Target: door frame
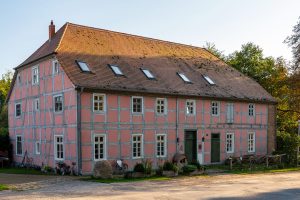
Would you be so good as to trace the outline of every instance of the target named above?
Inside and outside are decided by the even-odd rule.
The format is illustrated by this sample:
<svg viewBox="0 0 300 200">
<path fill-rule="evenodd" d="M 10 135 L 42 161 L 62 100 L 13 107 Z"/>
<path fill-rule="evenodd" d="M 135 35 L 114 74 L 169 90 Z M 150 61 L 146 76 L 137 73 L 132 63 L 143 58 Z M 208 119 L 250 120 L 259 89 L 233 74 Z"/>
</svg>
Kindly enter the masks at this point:
<svg viewBox="0 0 300 200">
<path fill-rule="evenodd" d="M 186 132 L 194 132 L 195 134 L 195 149 L 196 147 L 195 151 L 196 157 L 196 161 L 198 161 L 198 130 L 196 129 L 184 129 L 184 153 L 186 154 L 185 150 L 186 146 L 185 148 L 186 142 Z"/>
<path fill-rule="evenodd" d="M 221 163 L 221 133 L 219 132 L 211 132 L 210 137 L 211 141 L 210 148 L 210 160 L 211 158 L 210 163 L 215 164 Z M 214 134 L 218 134 L 219 136 L 219 161 L 217 162 L 212 162 L 212 135 Z"/>
</svg>

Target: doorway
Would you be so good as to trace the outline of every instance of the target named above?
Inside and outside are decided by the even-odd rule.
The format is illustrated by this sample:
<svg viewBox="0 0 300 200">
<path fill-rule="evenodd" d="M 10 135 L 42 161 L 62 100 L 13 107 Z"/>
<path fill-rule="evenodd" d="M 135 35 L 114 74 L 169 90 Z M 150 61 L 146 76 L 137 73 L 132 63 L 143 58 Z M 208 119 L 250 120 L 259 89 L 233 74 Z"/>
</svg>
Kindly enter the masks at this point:
<svg viewBox="0 0 300 200">
<path fill-rule="evenodd" d="M 211 163 L 216 163 L 220 162 L 220 134 L 218 133 L 212 133 L 211 136 Z"/>
<path fill-rule="evenodd" d="M 185 155 L 187 156 L 187 160 L 189 164 L 190 163 L 197 161 L 197 131 L 193 130 L 187 130 L 189 131 L 185 131 L 185 138 L 184 136 L 185 142 L 184 144 L 185 148 Z"/>
</svg>

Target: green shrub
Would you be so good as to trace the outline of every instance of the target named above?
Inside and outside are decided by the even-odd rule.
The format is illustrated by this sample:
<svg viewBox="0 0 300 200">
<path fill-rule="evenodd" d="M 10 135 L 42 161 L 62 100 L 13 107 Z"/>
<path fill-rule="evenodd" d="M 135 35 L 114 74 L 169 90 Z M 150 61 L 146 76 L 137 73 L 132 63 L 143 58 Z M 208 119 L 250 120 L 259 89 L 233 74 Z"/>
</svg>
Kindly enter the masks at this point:
<svg viewBox="0 0 300 200">
<path fill-rule="evenodd" d="M 296 164 L 297 158 L 297 149 L 300 144 L 300 137 L 295 133 L 289 133 L 281 131 L 282 132 L 278 131 L 277 134 L 277 151 L 273 153 L 280 154 L 285 154 L 287 155 L 286 162 L 289 164 Z"/>
<path fill-rule="evenodd" d="M 188 174 L 192 172 L 197 170 L 197 166 L 195 165 L 186 165 L 182 167 L 182 169 L 184 174 Z"/>
<path fill-rule="evenodd" d="M 144 173 L 147 174 L 151 174 L 152 170 L 152 161 L 148 159 L 144 160 L 142 161 L 144 162 L 142 162 L 144 166 Z"/>
<path fill-rule="evenodd" d="M 193 162 L 190 164 L 196 166 L 198 170 L 202 170 L 200 169 L 202 168 L 200 163 L 198 162 L 200 161 L 195 161 L 197 162 Z"/>
<path fill-rule="evenodd" d="M 169 161 L 165 161 L 164 165 L 163 166 L 163 170 L 166 171 L 171 171 L 178 172 L 179 169 L 176 165 Z"/>
<path fill-rule="evenodd" d="M 139 172 L 144 173 L 145 172 L 145 168 L 143 164 L 141 163 L 136 163 L 134 167 L 134 172 Z"/>
</svg>

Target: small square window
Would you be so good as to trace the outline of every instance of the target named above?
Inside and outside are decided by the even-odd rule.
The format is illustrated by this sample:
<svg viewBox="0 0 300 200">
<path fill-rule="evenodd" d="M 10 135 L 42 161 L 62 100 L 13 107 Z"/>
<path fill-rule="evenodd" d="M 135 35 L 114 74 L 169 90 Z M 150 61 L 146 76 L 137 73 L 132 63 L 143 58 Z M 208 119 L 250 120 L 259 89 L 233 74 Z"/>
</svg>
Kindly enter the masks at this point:
<svg viewBox="0 0 300 200">
<path fill-rule="evenodd" d="M 96 112 L 104 112 L 105 110 L 105 94 L 93 94 L 93 111 Z"/>
<path fill-rule="evenodd" d="M 178 73 L 180 72 L 177 73 L 183 81 L 187 83 L 191 83 L 190 79 L 183 73 Z"/>
<path fill-rule="evenodd" d="M 119 75 L 120 76 L 124 75 L 120 68 L 118 66 L 114 65 L 109 65 L 112 70 L 115 74 L 115 75 Z"/>
<path fill-rule="evenodd" d="M 203 75 L 204 79 L 211 85 L 215 85 L 214 81 L 208 76 L 207 75 Z"/>
<path fill-rule="evenodd" d="M 78 65 L 82 72 L 90 72 L 90 69 L 87 63 L 82 61 L 76 61 L 77 65 Z"/>
<path fill-rule="evenodd" d="M 196 107 L 195 102 L 195 100 L 187 100 L 186 103 L 186 114 L 189 115 L 194 115 L 196 112 L 195 105 Z"/>
<path fill-rule="evenodd" d="M 21 103 L 16 103 L 15 106 L 15 117 L 20 117 L 22 113 L 21 107 Z"/>
<path fill-rule="evenodd" d="M 137 114 L 142 114 L 143 112 L 143 98 L 141 97 L 132 97 L 132 113 Z"/>
<path fill-rule="evenodd" d="M 145 76 L 149 79 L 155 79 L 154 75 L 149 71 L 151 70 L 145 69 L 141 69 Z"/>
<path fill-rule="evenodd" d="M 57 60 L 54 60 L 52 63 L 53 67 L 52 65 L 53 69 L 53 75 L 57 75 L 59 72 L 59 64 Z"/>
<path fill-rule="evenodd" d="M 156 101 L 156 113 L 159 114 L 165 114 L 167 113 L 167 109 L 166 100 L 165 98 L 157 98 Z"/>
<path fill-rule="evenodd" d="M 63 109 L 63 99 L 62 95 L 56 95 L 58 96 L 54 96 L 54 112 L 61 112 Z"/>
</svg>

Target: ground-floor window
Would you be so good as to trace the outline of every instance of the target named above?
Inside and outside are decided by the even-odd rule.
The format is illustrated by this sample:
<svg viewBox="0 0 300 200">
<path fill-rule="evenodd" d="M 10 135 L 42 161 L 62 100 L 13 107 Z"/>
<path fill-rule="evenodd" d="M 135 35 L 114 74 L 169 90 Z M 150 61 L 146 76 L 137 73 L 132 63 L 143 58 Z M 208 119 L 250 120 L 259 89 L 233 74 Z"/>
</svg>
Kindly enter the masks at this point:
<svg viewBox="0 0 300 200">
<path fill-rule="evenodd" d="M 158 134 L 156 137 L 156 153 L 157 157 L 165 157 L 166 155 L 166 135 L 164 134 Z"/>
<path fill-rule="evenodd" d="M 40 154 L 40 141 L 36 141 L 35 146 L 35 148 L 36 154 Z"/>
<path fill-rule="evenodd" d="M 106 146 L 105 135 L 95 135 L 94 138 L 94 159 L 95 161 L 100 160 L 106 159 Z"/>
<path fill-rule="evenodd" d="M 227 133 L 226 136 L 226 152 L 229 153 L 233 153 L 234 151 L 234 134 L 232 133 Z"/>
<path fill-rule="evenodd" d="M 132 137 L 132 157 L 135 158 L 142 158 L 143 156 L 143 136 L 140 134 L 134 134 Z"/>
<path fill-rule="evenodd" d="M 249 133 L 248 134 L 248 152 L 255 152 L 255 133 L 251 132 Z"/>
<path fill-rule="evenodd" d="M 23 153 L 23 143 L 22 136 L 16 136 L 16 155 L 22 155 Z"/>
<path fill-rule="evenodd" d="M 64 149 L 63 136 L 55 135 L 54 138 L 55 142 L 54 146 L 55 145 L 54 151 L 56 152 L 54 152 L 55 156 L 55 160 L 63 160 L 64 158 Z"/>
</svg>

